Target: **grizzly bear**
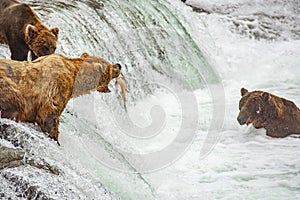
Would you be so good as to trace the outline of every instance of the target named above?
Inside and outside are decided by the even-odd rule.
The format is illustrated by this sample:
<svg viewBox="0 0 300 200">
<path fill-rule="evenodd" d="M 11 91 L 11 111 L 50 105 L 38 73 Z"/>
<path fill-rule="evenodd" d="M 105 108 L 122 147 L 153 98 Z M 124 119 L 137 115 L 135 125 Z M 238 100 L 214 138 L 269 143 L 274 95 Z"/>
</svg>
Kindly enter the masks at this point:
<svg viewBox="0 0 300 200">
<path fill-rule="evenodd" d="M 31 53 L 31 59 L 33 60 L 38 57 L 51 54 L 55 52 L 56 48 L 56 43 L 58 39 L 58 35 L 59 29 L 56 27 L 50 30 L 44 25 L 32 9 L 28 5 L 18 2 L 14 0 L 1 0 L 0 5 L 0 44 L 7 44 L 11 52 L 11 59 L 16 60 L 23 61 L 27 60 L 29 50 Z"/>
<path fill-rule="evenodd" d="M 300 111 L 298 107 L 291 101 L 285 99 L 263 91 L 258 91 L 248 92 L 248 90 L 242 87 L 241 92 L 242 97 L 239 103 L 239 113 L 237 119 L 240 125 L 247 125 L 252 124 L 256 128 L 265 128 L 267 136 L 278 138 L 282 138 L 294 134 L 300 134 Z"/>
<path fill-rule="evenodd" d="M 85 53 L 79 58 L 67 58 L 61 55 L 55 54 L 41 57 L 32 62 L 22 61 L 24 62 L 0 59 L 0 110 L 3 117 L 23 122 L 37 123 L 43 132 L 58 142 L 58 132 L 59 118 L 70 98 L 83 94 L 89 93 L 89 91 L 95 89 L 101 92 L 103 87 L 107 87 L 110 80 L 120 75 L 120 67 L 116 64 L 107 64 L 103 65 L 95 58 Z M 85 87 L 76 86 L 76 93 L 72 94 L 75 81 L 78 72 L 83 77 L 79 77 L 82 84 L 85 84 Z M 93 79 L 98 82 L 87 83 Z M 101 77 L 106 77 L 105 82 Z M 91 73 L 85 74 L 86 70 Z"/>
</svg>

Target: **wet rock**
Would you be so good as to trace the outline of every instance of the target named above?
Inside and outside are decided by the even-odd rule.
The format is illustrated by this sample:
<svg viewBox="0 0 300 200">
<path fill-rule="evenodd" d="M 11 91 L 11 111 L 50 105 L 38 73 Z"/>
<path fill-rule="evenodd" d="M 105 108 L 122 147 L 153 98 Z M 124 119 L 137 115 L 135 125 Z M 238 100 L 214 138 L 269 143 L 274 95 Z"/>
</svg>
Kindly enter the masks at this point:
<svg viewBox="0 0 300 200">
<path fill-rule="evenodd" d="M 64 160 L 58 146 L 46 136 L 36 128 L 35 124 L 18 123 L 11 120 L 0 118 L 0 163 L 1 167 L 0 172 L 0 199 L 10 199 L 14 200 L 21 199 L 46 199 L 97 199 L 96 197 L 102 196 L 107 196 L 107 199 L 116 199 L 113 194 L 109 192 L 107 189 L 98 182 L 96 186 L 90 183 L 90 179 L 85 178 L 85 174 L 80 172 L 73 172 L 74 167 L 70 168 L 70 164 Z M 65 168 L 55 164 L 57 160 L 48 155 L 54 154 L 62 158 L 62 162 L 68 166 Z M 86 188 L 85 184 L 91 184 L 91 188 L 91 192 L 84 194 L 85 198 L 83 196 L 82 191 Z"/>
<path fill-rule="evenodd" d="M 46 162 L 42 159 L 37 160 L 30 158 L 26 158 L 26 161 L 25 159 L 26 164 L 30 165 L 39 169 L 41 169 L 45 170 L 50 173 L 57 175 L 59 175 L 60 172 L 58 168 L 54 166 L 52 166 L 48 163 Z"/>
<path fill-rule="evenodd" d="M 5 172 L 5 171 L 0 173 L 5 180 L 10 186 L 14 188 L 14 193 L 15 197 L 10 197 L 6 194 L 7 195 L 3 194 L 4 197 L 8 199 L 12 199 L 16 198 L 21 199 L 25 198 L 28 199 L 45 200 L 48 200 L 53 199 L 47 195 L 43 192 L 42 193 L 41 188 L 35 185 L 30 184 L 29 182 L 21 177 L 10 172 Z"/>
<path fill-rule="evenodd" d="M 24 165 L 23 159 L 25 154 L 25 152 L 20 149 L 8 148 L 9 147 L 0 146 L 0 170 L 9 167 L 7 168 L 17 167 L 21 165 Z"/>
<path fill-rule="evenodd" d="M 25 171 L 36 171 L 35 173 L 41 174 L 46 172 L 55 176 L 60 173 L 56 167 L 51 165 L 44 160 L 45 159 L 35 155 L 31 152 L 32 144 L 27 144 L 30 139 L 30 137 L 21 131 L 19 131 L 12 125 L 5 122 L 10 122 L 5 120 L 1 120 L 0 125 L 0 138 L 4 141 L 10 145 L 5 145 L 5 143 L 0 144 L 0 180 L 1 184 L 0 189 L 0 199 L 42 199 L 47 200 L 52 198 L 47 194 L 35 183 L 29 180 L 25 179 L 22 174 L 18 173 L 20 171 L 26 169 Z"/>
<path fill-rule="evenodd" d="M 212 12 L 208 10 L 200 7 L 195 7 L 191 5 L 189 6 L 193 8 L 191 9 L 195 12 L 201 13 L 205 13 L 209 14 Z"/>
</svg>

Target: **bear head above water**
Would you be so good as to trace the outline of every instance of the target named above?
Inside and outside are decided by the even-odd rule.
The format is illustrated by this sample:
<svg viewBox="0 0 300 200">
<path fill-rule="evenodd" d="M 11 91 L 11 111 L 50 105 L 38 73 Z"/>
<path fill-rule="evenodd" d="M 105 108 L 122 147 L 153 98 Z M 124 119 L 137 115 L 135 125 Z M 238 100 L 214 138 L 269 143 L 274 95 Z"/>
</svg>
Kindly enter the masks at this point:
<svg viewBox="0 0 300 200">
<path fill-rule="evenodd" d="M 241 92 L 242 97 L 239 102 L 239 113 L 237 119 L 240 125 L 247 125 L 252 124 L 256 128 L 265 128 L 268 136 L 279 138 L 285 137 L 289 135 L 296 134 L 300 134 L 300 110 L 293 102 L 269 93 L 262 91 L 256 91 L 250 92 L 246 89 L 242 87 Z"/>
</svg>

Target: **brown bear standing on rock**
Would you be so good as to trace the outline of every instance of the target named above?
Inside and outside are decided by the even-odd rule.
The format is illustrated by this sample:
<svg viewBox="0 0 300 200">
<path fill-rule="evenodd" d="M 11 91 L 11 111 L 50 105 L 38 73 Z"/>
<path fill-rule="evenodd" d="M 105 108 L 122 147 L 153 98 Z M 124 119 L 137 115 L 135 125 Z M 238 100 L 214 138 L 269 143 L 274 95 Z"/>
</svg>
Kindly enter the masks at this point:
<svg viewBox="0 0 300 200">
<path fill-rule="evenodd" d="M 59 118 L 70 98 L 81 94 L 85 94 L 95 89 L 102 93 L 102 89 L 107 87 L 112 78 L 118 77 L 120 73 L 120 66 L 117 64 L 102 63 L 101 60 L 84 53 L 80 58 L 67 58 L 61 55 L 55 54 L 41 57 L 32 62 L 22 61 L 24 62 L 0 59 L 0 109 L 2 117 L 13 119 L 17 121 L 37 123 L 43 132 L 58 142 L 58 132 Z M 79 81 L 74 82 L 78 73 Z M 84 85 L 81 88 L 80 84 Z"/>
<path fill-rule="evenodd" d="M 23 61 L 27 60 L 28 51 L 32 52 L 31 53 L 31 59 L 33 60 L 38 57 L 51 54 L 55 52 L 59 29 L 57 27 L 50 30 L 44 25 L 42 23 L 38 17 L 34 12 L 28 5 L 20 3 L 14 0 L 0 0 L 0 44 L 8 44 L 11 52 L 11 59 L 16 60 Z"/>
<path fill-rule="evenodd" d="M 256 128 L 265 128 L 267 135 L 272 137 L 281 138 L 294 134 L 300 134 L 300 110 L 293 102 L 266 92 L 258 91 L 248 92 L 248 90 L 242 87 L 241 92 L 242 97 L 239 103 L 239 113 L 237 119 L 240 125 L 247 125 L 252 124 Z"/>
</svg>

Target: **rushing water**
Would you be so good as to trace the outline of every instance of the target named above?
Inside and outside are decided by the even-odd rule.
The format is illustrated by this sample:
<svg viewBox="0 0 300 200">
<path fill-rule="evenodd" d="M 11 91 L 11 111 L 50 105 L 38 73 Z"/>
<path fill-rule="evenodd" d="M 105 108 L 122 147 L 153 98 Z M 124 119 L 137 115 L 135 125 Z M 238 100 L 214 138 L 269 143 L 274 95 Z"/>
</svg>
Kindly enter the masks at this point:
<svg viewBox="0 0 300 200">
<path fill-rule="evenodd" d="M 47 1 L 25 0 L 38 14 L 47 27 L 60 27 L 58 47 L 57 52 L 73 58 L 84 52 L 107 59 L 108 61 L 121 63 L 130 91 L 127 96 L 128 100 L 128 114 L 125 114 L 118 88 L 111 83 L 112 92 L 108 94 L 91 93 L 71 100 L 61 118 L 60 128 L 60 147 L 42 135 L 33 125 L 19 124 L 2 118 L 0 122 L 10 127 L 7 131 L 11 136 L 0 141 L 3 146 L 20 146 L 27 151 L 26 156 L 39 162 L 45 162 L 59 170 L 59 176 L 28 165 L 1 171 L 0 197 L 17 199 L 27 195 L 30 190 L 38 191 L 37 198 L 44 196 L 54 199 L 260 199 L 300 199 L 300 139 L 292 137 L 277 139 L 267 137 L 264 130 L 256 130 L 251 127 L 239 126 L 236 120 L 240 86 L 251 90 L 262 89 L 290 99 L 300 106 L 299 93 L 300 64 L 299 3 L 293 0 L 281 2 L 271 1 L 267 5 L 262 1 L 201 1 L 192 0 L 185 2 L 190 5 L 201 7 L 206 13 L 197 13 L 178 0 L 149 0 L 145 1 L 129 0 L 108 0 L 102 1 L 82 0 L 78 1 L 56 0 Z M 2 58 L 10 58 L 7 46 L 0 46 L 0 54 Z"/>
</svg>

